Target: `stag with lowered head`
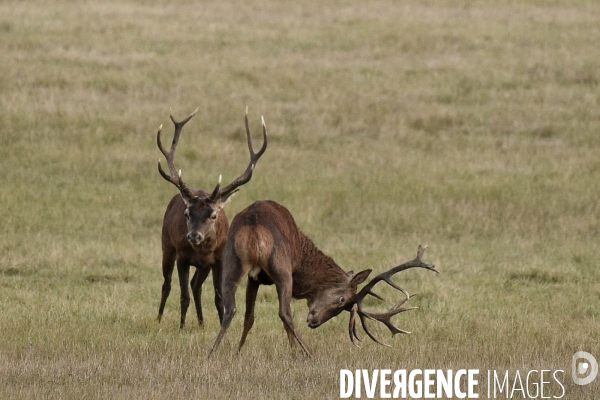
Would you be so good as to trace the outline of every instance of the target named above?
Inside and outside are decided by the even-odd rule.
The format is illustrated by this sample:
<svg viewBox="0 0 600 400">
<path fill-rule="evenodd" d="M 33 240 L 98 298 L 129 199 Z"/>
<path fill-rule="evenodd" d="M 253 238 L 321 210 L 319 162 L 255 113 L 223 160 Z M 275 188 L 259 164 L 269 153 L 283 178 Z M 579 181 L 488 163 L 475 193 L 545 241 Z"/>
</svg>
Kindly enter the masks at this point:
<svg viewBox="0 0 600 400">
<path fill-rule="evenodd" d="M 172 143 L 169 152 L 164 148 L 161 141 L 162 124 L 157 132 L 157 145 L 166 159 L 170 174 L 164 171 L 159 160 L 158 169 L 162 177 L 176 187 L 180 193 L 172 198 L 165 212 L 162 229 L 162 267 L 164 280 L 158 318 L 160 322 L 171 287 L 172 272 L 176 261 L 181 293 L 180 301 L 181 309 L 180 328 L 184 328 L 187 310 L 190 302 L 188 284 L 191 285 L 197 316 L 200 324 L 203 324 L 201 301 L 202 285 L 212 269 L 215 293 L 214 299 L 220 321 L 223 317 L 223 305 L 220 293 L 220 282 L 222 254 L 227 238 L 229 227 L 227 218 L 223 210 L 224 206 L 239 187 L 250 180 L 255 166 L 267 147 L 267 134 L 266 127 L 262 118 L 263 136 L 263 145 L 257 153 L 254 152 L 248 118 L 248 111 L 246 107 L 245 120 L 248 147 L 250 154 L 250 162 L 244 173 L 227 186 L 221 188 L 221 176 L 212 193 L 188 188 L 181 178 L 181 170 L 177 171 L 174 162 L 175 152 L 183 126 L 196 114 L 198 108 L 182 121 L 177 122 L 171 114 L 170 117 L 175 127 Z M 190 266 L 197 267 L 189 284 Z"/>
<path fill-rule="evenodd" d="M 401 307 L 411 296 L 391 279 L 394 274 L 410 268 L 424 268 L 437 273 L 434 265 L 424 263 L 421 258 L 427 246 L 419 246 L 415 259 L 376 276 L 358 292 L 358 286 L 366 280 L 372 270 L 368 269 L 356 274 L 345 272 L 329 257 L 322 253 L 298 228 L 290 212 L 283 206 L 272 201 L 259 201 L 244 209 L 233 219 L 224 251 L 221 292 L 224 304 L 224 313 L 220 331 L 209 356 L 216 350 L 236 312 L 235 293 L 243 278 L 248 276 L 246 295 L 246 307 L 243 331 L 239 345 L 241 349 L 254 322 L 254 310 L 259 284 L 275 284 L 279 302 L 279 316 L 283 322 L 291 346 L 298 342 L 307 355 L 312 354 L 294 324 L 290 305 L 292 298 L 307 300 L 309 311 L 307 319 L 308 327 L 315 329 L 344 310 L 350 312 L 349 332 L 351 341 L 357 345 L 356 317 L 358 316 L 367 335 L 379 344 L 383 344 L 372 334 L 365 321 L 369 319 L 382 322 L 393 334 L 409 333 L 394 326 L 391 321 L 392 316 L 416 307 Z M 362 301 L 368 295 L 384 300 L 371 289 L 382 280 L 407 296 L 387 313 L 369 313 L 362 308 Z"/>
</svg>

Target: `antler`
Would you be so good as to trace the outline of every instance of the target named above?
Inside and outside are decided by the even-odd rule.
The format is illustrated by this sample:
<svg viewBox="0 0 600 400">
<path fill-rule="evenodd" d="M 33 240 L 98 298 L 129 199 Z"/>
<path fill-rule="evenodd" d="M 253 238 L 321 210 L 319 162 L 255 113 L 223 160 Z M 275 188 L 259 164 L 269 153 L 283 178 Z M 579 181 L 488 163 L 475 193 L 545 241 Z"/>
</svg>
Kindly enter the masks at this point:
<svg viewBox="0 0 600 400">
<path fill-rule="evenodd" d="M 398 328 L 392 324 L 391 317 L 399 313 L 419 308 L 417 307 L 400 307 L 412 297 L 405 290 L 393 282 L 391 278 L 395 274 L 404 270 L 415 267 L 428 269 L 434 272 L 438 273 L 433 264 L 426 264 L 421 259 L 427 247 L 419 245 L 416 258 L 376 276 L 365 286 L 357 294 L 354 299 L 354 303 L 350 311 L 349 333 L 352 343 L 358 346 L 356 340 L 362 341 L 357 334 L 356 327 L 356 316 L 358 316 L 365 332 L 372 340 L 379 344 L 390 347 L 389 345 L 381 342 L 371 333 L 366 324 L 366 319 L 375 320 L 381 322 L 391 331 L 392 335 L 400 333 L 408 334 L 409 332 Z M 407 297 L 385 313 L 371 313 L 367 312 L 362 309 L 362 301 L 367 295 L 371 295 L 383 301 L 383 298 L 372 291 L 372 289 L 379 281 L 384 281 L 396 289 L 402 292 Z"/>
<path fill-rule="evenodd" d="M 247 141 L 250 154 L 250 162 L 244 173 L 234 180 L 233 182 L 222 189 L 220 189 L 220 179 L 211 195 L 211 199 L 215 200 L 219 198 L 226 199 L 238 190 L 238 187 L 246 183 L 251 179 L 254 167 L 267 148 L 267 132 L 264 117 L 261 116 L 263 131 L 263 144 L 260 150 L 256 153 L 254 152 L 250 128 L 248 118 L 248 107 L 246 107 L 245 114 L 245 122 L 247 137 Z"/>
<path fill-rule="evenodd" d="M 167 160 L 168 167 L 170 171 L 169 175 L 163 170 L 159 159 L 158 168 L 160 173 L 164 179 L 170 182 L 178 188 L 184 197 L 188 199 L 193 198 L 194 194 L 181 179 L 181 170 L 177 170 L 174 164 L 174 157 L 180 134 L 183 127 L 197 112 L 198 108 L 181 122 L 177 122 L 171 113 L 170 117 L 175 126 L 175 130 L 170 150 L 166 151 L 162 145 L 161 138 L 162 124 L 159 128 L 157 135 L 157 144 L 160 150 Z M 244 173 L 234 180 L 233 182 L 220 190 L 221 177 L 218 182 L 210 197 L 214 200 L 220 199 L 225 200 L 237 191 L 238 187 L 246 183 L 251 179 L 254 167 L 267 148 L 267 132 L 264 117 L 261 116 L 263 131 L 263 144 L 260 150 L 256 153 L 254 152 L 248 118 L 248 107 L 246 107 L 245 116 L 245 122 L 248 146 L 250 154 L 250 162 Z"/>
<path fill-rule="evenodd" d="M 174 134 L 170 150 L 167 153 L 162 144 L 161 139 L 162 123 L 160 126 L 157 135 L 157 144 L 161 152 L 165 157 L 170 171 L 170 175 L 166 174 L 162 167 L 159 158 L 158 165 L 158 170 L 164 179 L 170 182 L 178 188 L 182 194 L 188 198 L 192 198 L 193 194 L 191 191 L 181 179 L 181 170 L 178 172 L 174 164 L 174 157 L 180 134 L 183 127 L 197 112 L 198 108 L 190 114 L 190 115 L 180 122 L 176 121 L 170 112 L 170 116 L 175 128 Z"/>
</svg>

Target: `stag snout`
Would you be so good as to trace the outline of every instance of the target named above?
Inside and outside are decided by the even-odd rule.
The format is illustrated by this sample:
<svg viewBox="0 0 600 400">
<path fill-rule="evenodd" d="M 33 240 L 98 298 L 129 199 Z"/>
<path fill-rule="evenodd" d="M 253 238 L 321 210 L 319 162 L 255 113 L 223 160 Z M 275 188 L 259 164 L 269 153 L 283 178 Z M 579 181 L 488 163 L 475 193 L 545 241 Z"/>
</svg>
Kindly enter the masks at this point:
<svg viewBox="0 0 600 400">
<path fill-rule="evenodd" d="M 313 329 L 317 328 L 329 320 L 333 317 L 339 314 L 343 310 L 337 307 L 333 309 L 326 309 L 320 310 L 318 309 L 310 310 L 306 321 L 309 328 Z"/>
<path fill-rule="evenodd" d="M 310 315 L 309 318 L 307 320 L 308 327 L 312 329 L 315 329 L 321 325 L 322 324 L 318 321 L 311 319 Z"/>
<path fill-rule="evenodd" d="M 198 232 L 189 232 L 187 235 L 187 240 L 193 245 L 198 245 L 204 240 L 204 236 L 202 233 Z"/>
<path fill-rule="evenodd" d="M 314 329 L 321 325 L 321 323 L 318 319 L 318 313 L 316 309 L 312 309 L 311 311 L 310 309 L 306 321 L 308 326 L 312 329 Z"/>
</svg>

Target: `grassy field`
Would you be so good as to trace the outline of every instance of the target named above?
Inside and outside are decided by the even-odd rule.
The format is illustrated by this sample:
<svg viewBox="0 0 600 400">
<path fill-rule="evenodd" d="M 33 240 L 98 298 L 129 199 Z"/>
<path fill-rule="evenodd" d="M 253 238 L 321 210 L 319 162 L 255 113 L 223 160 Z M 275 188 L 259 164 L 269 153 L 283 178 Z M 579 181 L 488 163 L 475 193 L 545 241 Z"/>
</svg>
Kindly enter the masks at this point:
<svg viewBox="0 0 600 400">
<path fill-rule="evenodd" d="M 0 1 L 0 222 L 0 399 L 122 399 L 177 398 L 298 399 L 339 398 L 339 369 L 480 369 L 480 398 L 487 398 L 486 371 L 563 370 L 564 399 L 597 399 L 600 378 L 581 388 L 571 380 L 571 357 L 579 349 L 600 356 L 600 3 L 589 1 L 285 1 Z M 161 123 L 170 135 L 169 107 L 179 119 L 199 106 L 200 112 L 185 126 L 176 161 L 190 187 L 212 189 L 220 174 L 227 183 L 244 171 L 247 159 L 242 115 L 247 104 L 255 137 L 260 134 L 260 114 L 265 117 L 271 141 L 251 180 L 226 208 L 229 218 L 257 199 L 274 199 L 289 208 L 303 231 L 346 270 L 374 269 L 378 273 L 414 257 L 418 243 L 430 245 L 424 261 L 435 263 L 441 274 L 409 270 L 395 279 L 409 291 L 420 295 L 410 302 L 421 309 L 396 317 L 395 324 L 414 333 L 393 338 L 383 329 L 375 329 L 393 347 L 389 350 L 366 339 L 360 349 L 350 344 L 345 314 L 312 331 L 305 325 L 306 303 L 294 302 L 295 321 L 315 356 L 312 360 L 290 349 L 278 313 L 275 289 L 264 286 L 259 292 L 256 323 L 241 354 L 236 353 L 244 313 L 239 311 L 214 359 L 205 359 L 219 329 L 210 283 L 204 284 L 205 326 L 199 327 L 191 311 L 185 331 L 178 329 L 179 289 L 175 284 L 161 325 L 156 319 L 162 281 L 160 235 L 163 211 L 176 190 L 157 174 L 155 132 Z M 389 307 L 398 294 L 381 287 L 389 304 L 368 303 L 373 310 Z M 243 309 L 243 287 L 238 292 L 238 311 Z M 561 396 L 555 384 L 545 395 Z"/>
</svg>

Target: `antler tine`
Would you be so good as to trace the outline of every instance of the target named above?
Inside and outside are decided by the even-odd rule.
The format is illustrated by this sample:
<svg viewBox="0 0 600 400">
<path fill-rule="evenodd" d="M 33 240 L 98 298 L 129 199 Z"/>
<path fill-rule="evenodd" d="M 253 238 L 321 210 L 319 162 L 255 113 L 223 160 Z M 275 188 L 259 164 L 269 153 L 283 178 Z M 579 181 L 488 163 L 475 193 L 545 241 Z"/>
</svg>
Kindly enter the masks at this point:
<svg viewBox="0 0 600 400">
<path fill-rule="evenodd" d="M 263 144 L 261 148 L 258 152 L 254 152 L 250 127 L 248 117 L 248 107 L 246 107 L 245 114 L 245 124 L 247 136 L 247 140 L 250 156 L 250 162 L 244 173 L 237 178 L 230 184 L 219 190 L 219 184 L 213 192 L 212 199 L 217 195 L 222 198 L 227 198 L 237 191 L 237 188 L 250 181 L 255 165 L 266 150 L 268 141 L 266 125 L 263 116 L 261 116 L 261 120 L 263 129 Z"/>
<path fill-rule="evenodd" d="M 362 342 L 362 341 L 358 335 L 356 329 L 356 318 L 358 307 L 357 303 L 356 305 L 355 303 L 350 312 L 349 331 L 349 335 L 352 342 L 355 346 L 360 347 L 356 340 L 360 342 Z"/>
<path fill-rule="evenodd" d="M 391 319 L 394 315 L 415 309 L 419 307 L 402 307 L 410 298 L 414 297 L 398 285 L 392 280 L 392 276 L 397 273 L 410 268 L 416 267 L 428 269 L 434 272 L 438 273 L 433 264 L 427 264 L 422 261 L 422 257 L 427 247 L 419 245 L 416 258 L 391 269 L 374 277 L 369 283 L 360 290 L 355 297 L 354 304 L 350 311 L 350 316 L 349 331 L 351 340 L 356 346 L 355 339 L 359 339 L 356 333 L 356 314 L 358 316 L 365 332 L 372 340 L 379 344 L 390 347 L 389 345 L 380 341 L 371 333 L 366 322 L 366 318 L 381 322 L 390 330 L 393 336 L 400 333 L 405 334 L 411 333 L 401 329 L 392 324 Z M 371 313 L 367 312 L 362 309 L 362 302 L 366 295 L 371 295 L 381 300 L 384 300 L 371 290 L 380 281 L 384 281 L 396 289 L 402 292 L 406 297 L 385 313 Z"/>
<path fill-rule="evenodd" d="M 363 313 L 367 318 L 381 322 L 385 324 L 394 336 L 395 335 L 400 333 L 405 334 L 410 334 L 410 332 L 401 329 L 393 325 L 391 321 L 391 317 L 399 313 L 412 310 L 414 309 L 418 309 L 418 307 L 410 307 L 408 308 L 401 308 L 391 311 L 387 313 L 375 314 L 364 312 Z"/>
<path fill-rule="evenodd" d="M 161 152 L 167 160 L 167 164 L 171 173 L 170 175 L 165 172 L 162 168 L 159 157 L 158 164 L 158 168 L 159 172 L 164 179 L 170 182 L 179 188 L 179 179 L 174 178 L 179 176 L 176 171 L 173 162 L 173 148 L 171 148 L 171 151 L 167 152 L 162 145 L 161 138 L 162 124 L 161 124 L 158 131 L 157 136 L 157 144 Z"/>
<path fill-rule="evenodd" d="M 177 137 L 178 137 L 182 127 L 198 112 L 199 108 L 198 106 L 190 115 L 183 120 L 179 122 L 177 122 L 174 118 L 172 114 L 172 109 L 170 109 L 170 118 L 174 124 L 176 128 L 176 133 Z"/>
<path fill-rule="evenodd" d="M 410 332 L 397 327 L 390 321 L 393 316 L 402 312 L 413 310 L 419 307 L 411 307 L 405 308 L 399 307 L 409 299 L 407 298 L 402 301 L 391 309 L 386 313 L 370 313 L 363 310 L 360 305 L 356 304 L 352 307 L 349 328 L 351 340 L 356 346 L 354 338 L 360 340 L 357 335 L 355 325 L 356 325 L 355 320 L 356 315 L 358 315 L 365 332 L 372 340 L 379 344 L 389 347 L 391 346 L 378 340 L 369 329 L 365 319 L 369 319 L 381 322 L 389 329 L 393 336 L 397 334 L 410 334 Z"/>
<path fill-rule="evenodd" d="M 434 272 L 438 273 L 433 264 L 426 264 L 421 259 L 428 246 L 419 245 L 416 258 L 412 260 L 391 269 L 374 277 L 367 285 L 362 288 L 355 298 L 357 302 L 361 302 L 364 297 L 368 294 L 374 295 L 376 297 L 371 289 L 379 282 L 384 281 L 396 289 L 402 292 L 405 296 L 410 297 L 409 294 L 392 280 L 393 275 L 404 270 L 415 267 L 428 269 Z"/>
<path fill-rule="evenodd" d="M 248 106 L 246 106 L 245 113 L 245 124 L 247 136 L 247 141 L 251 157 L 251 161 L 254 165 L 262 155 L 266 149 L 267 144 L 267 136 L 266 127 L 264 119 L 264 116 L 261 115 L 261 122 L 263 129 L 263 145 L 258 153 L 254 153 L 252 141 L 251 132 L 249 124 L 248 113 Z"/>
<path fill-rule="evenodd" d="M 196 108 L 190 115 L 183 120 L 179 122 L 175 120 L 170 109 L 170 116 L 175 128 L 170 150 L 168 151 L 163 147 L 161 139 L 162 124 L 161 124 L 157 133 L 157 144 L 159 149 L 166 159 L 170 174 L 167 174 L 162 167 L 159 158 L 158 167 L 159 172 L 164 179 L 172 183 L 181 191 L 187 193 L 189 190 L 181 178 L 181 171 L 178 172 L 174 164 L 174 158 L 177 146 L 182 129 L 185 124 L 198 112 L 199 108 Z"/>
<path fill-rule="evenodd" d="M 398 309 L 411 298 L 416 296 L 416 294 L 414 294 L 407 297 L 396 304 L 396 305 L 389 311 Z M 419 307 L 413 307 L 415 309 Z"/>
<path fill-rule="evenodd" d="M 421 260 L 422 257 L 425 251 L 428 247 L 428 245 L 419 245 L 417 252 L 417 259 Z"/>
<path fill-rule="evenodd" d="M 367 335 L 374 341 L 379 344 L 387 347 L 391 347 L 391 346 L 378 340 L 371 332 L 367 326 L 365 318 L 369 318 L 364 314 L 359 311 L 360 312 L 357 312 L 358 315 L 364 330 Z"/>
<path fill-rule="evenodd" d="M 380 300 L 385 302 L 385 299 L 371 290 L 370 290 L 366 293 Z"/>
</svg>

